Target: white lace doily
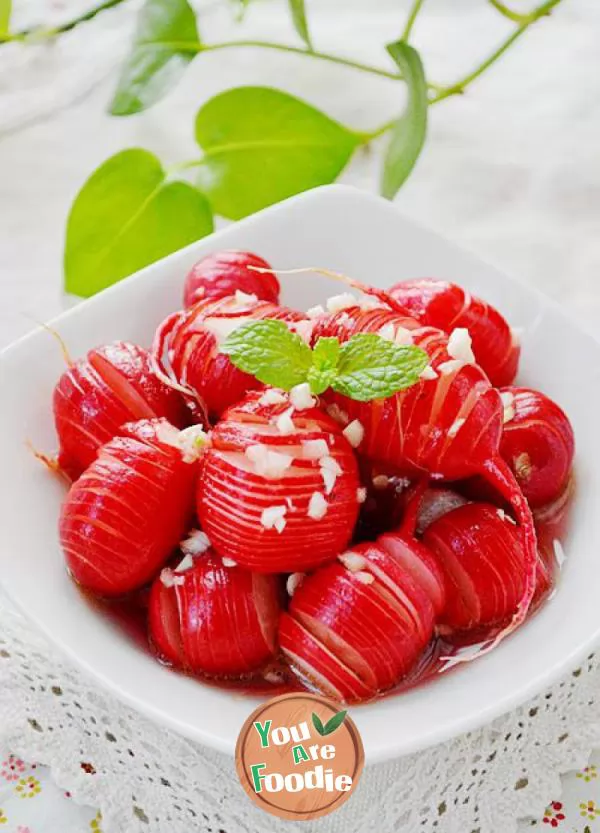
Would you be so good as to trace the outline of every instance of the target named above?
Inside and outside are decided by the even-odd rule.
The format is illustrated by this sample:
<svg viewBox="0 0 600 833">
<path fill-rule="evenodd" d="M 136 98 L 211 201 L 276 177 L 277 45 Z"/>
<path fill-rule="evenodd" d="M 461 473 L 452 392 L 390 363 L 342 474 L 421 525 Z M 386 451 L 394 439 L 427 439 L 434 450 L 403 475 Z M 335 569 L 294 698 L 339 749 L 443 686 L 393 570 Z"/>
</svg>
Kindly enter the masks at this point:
<svg viewBox="0 0 600 833">
<path fill-rule="evenodd" d="M 201 833 L 276 833 L 282 823 L 251 806 L 235 776 L 233 759 L 189 742 L 132 712 L 70 665 L 23 618 L 3 603 L 0 612 L 0 743 L 22 757 L 49 765 L 59 786 L 69 790 L 77 801 L 101 808 L 104 833 Z M 515 833 L 519 818 L 541 815 L 550 797 L 560 793 L 560 773 L 585 764 L 593 747 L 600 744 L 600 660 L 592 656 L 548 692 L 479 731 L 397 761 L 367 767 L 353 800 L 331 817 L 301 825 L 305 833 L 365 833 L 370 830 L 405 830 L 415 833 Z"/>
</svg>

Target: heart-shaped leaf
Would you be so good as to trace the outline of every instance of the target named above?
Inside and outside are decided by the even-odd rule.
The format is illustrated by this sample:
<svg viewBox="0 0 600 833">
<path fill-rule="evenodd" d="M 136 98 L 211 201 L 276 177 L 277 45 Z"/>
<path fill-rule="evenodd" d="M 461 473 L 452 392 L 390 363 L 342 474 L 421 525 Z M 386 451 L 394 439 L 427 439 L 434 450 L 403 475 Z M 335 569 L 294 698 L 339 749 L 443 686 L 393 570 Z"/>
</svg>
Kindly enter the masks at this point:
<svg viewBox="0 0 600 833">
<path fill-rule="evenodd" d="M 290 9 L 294 25 L 296 30 L 309 49 L 312 49 L 312 45 L 308 25 L 304 0 L 289 0 Z"/>
<path fill-rule="evenodd" d="M 198 182 L 211 201 L 215 212 L 230 219 L 238 219 L 295 194 L 335 180 L 347 163 L 360 140 L 359 136 L 303 101 L 275 89 L 263 87 L 241 87 L 228 90 L 209 100 L 199 111 L 196 121 L 196 138 L 205 155 L 199 169 Z"/>
<path fill-rule="evenodd" d="M 131 52 L 124 65 L 110 109 L 112 115 L 128 115 L 144 110 L 159 100 L 178 80 L 197 52 L 200 45 L 195 15 L 187 0 L 147 0 L 140 12 Z"/>
<path fill-rule="evenodd" d="M 64 266 L 66 291 L 88 297 L 143 267 L 213 231 L 212 211 L 204 195 L 194 187 L 181 181 L 167 182 L 165 173 L 159 161 L 153 154 L 141 149 L 131 149 L 116 154 L 101 165 L 86 182 L 73 203 L 67 225 Z"/>
<path fill-rule="evenodd" d="M 0 36 L 8 34 L 12 7 L 12 0 L 0 0 Z"/>
<path fill-rule="evenodd" d="M 407 84 L 408 98 L 405 110 L 393 128 L 389 145 L 385 156 L 381 188 L 381 193 L 389 199 L 393 198 L 411 172 L 419 156 L 425 140 L 427 127 L 428 97 L 426 80 L 422 63 L 418 52 L 404 41 L 398 41 L 387 46 L 388 51 L 398 66 Z"/>
</svg>

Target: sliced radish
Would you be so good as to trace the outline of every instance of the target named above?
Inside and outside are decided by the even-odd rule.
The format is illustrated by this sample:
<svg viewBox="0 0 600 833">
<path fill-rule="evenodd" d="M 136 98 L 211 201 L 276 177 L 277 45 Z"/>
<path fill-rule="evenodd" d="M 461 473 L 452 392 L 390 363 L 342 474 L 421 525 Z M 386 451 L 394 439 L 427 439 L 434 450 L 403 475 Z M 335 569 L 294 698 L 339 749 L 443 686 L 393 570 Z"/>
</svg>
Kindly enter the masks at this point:
<svg viewBox="0 0 600 833">
<path fill-rule="evenodd" d="M 234 559 L 240 565 L 262 572 L 303 572 L 336 557 L 350 540 L 358 513 L 358 475 L 355 457 L 339 426 L 316 407 L 293 412 L 294 433 L 281 433 L 277 423 L 281 415 L 289 411 L 289 401 L 264 405 L 260 393 L 254 391 L 239 405 L 230 409 L 212 432 L 211 447 L 205 454 L 198 489 L 197 506 L 199 518 L 215 549 L 223 556 Z M 321 459 L 306 455 L 306 444 L 317 442 L 327 445 L 327 456 Z M 286 458 L 286 465 L 265 470 L 268 452 Z M 324 460 L 336 476 L 325 485 L 322 464 Z M 255 448 L 257 453 L 246 453 Z"/>
<path fill-rule="evenodd" d="M 158 329 L 153 350 L 156 361 L 166 375 L 172 379 L 174 384 L 188 390 L 206 404 L 210 415 L 216 419 L 230 406 L 241 400 L 247 391 L 263 387 L 261 383 L 232 364 L 228 357 L 219 351 L 219 345 L 229 334 L 249 320 L 270 319 L 282 320 L 291 324 L 308 321 L 304 315 L 273 303 L 250 298 L 240 300 L 233 295 L 215 300 L 201 301 L 174 318 L 170 316 Z"/>
<path fill-rule="evenodd" d="M 70 573 L 80 585 L 102 596 L 118 596 L 140 587 L 152 578 L 169 557 L 189 527 L 193 511 L 194 491 L 198 465 L 185 462 L 179 450 L 161 441 L 156 433 L 157 426 L 166 425 L 166 421 L 155 420 L 125 425 L 122 429 L 124 436 L 114 438 L 99 450 L 97 458 L 71 487 L 62 509 L 60 523 L 60 539 Z"/>
<path fill-rule="evenodd" d="M 416 319 L 422 324 L 439 328 L 450 335 L 456 329 L 467 329 L 470 336 L 476 360 L 485 372 L 494 386 L 510 385 L 515 378 L 521 349 L 506 320 L 494 307 L 469 293 L 458 285 L 446 281 L 433 279 L 401 281 L 390 290 L 390 294 Z"/>
<path fill-rule="evenodd" d="M 362 702 L 372 698 L 376 692 L 367 685 L 334 654 L 328 649 L 296 619 L 284 612 L 280 616 L 279 631 L 280 647 L 292 670 L 310 686 L 341 702 Z"/>
<path fill-rule="evenodd" d="M 269 264 L 259 256 L 246 251 L 224 250 L 208 255 L 197 262 L 187 275 L 184 287 L 184 307 L 189 308 L 199 301 L 212 300 L 234 295 L 236 291 L 255 296 L 257 299 L 278 304 L 280 287 L 276 277 L 269 272 L 261 274 L 247 267 L 257 267 L 263 269 L 270 269 Z"/>
<path fill-rule="evenodd" d="M 193 673 L 224 677 L 249 673 L 261 667 L 273 656 L 275 650 L 279 608 L 279 587 L 276 577 L 255 575 L 237 566 L 225 566 L 221 558 L 211 550 L 195 558 L 192 567 L 179 575 L 177 582 L 165 581 L 162 575 L 155 579 L 150 597 L 149 624 L 151 640 L 164 660 Z"/>
<path fill-rule="evenodd" d="M 500 449 L 502 456 L 511 468 L 529 504 L 535 509 L 555 501 L 563 491 L 570 477 L 575 449 L 574 434 L 568 418 L 562 409 L 548 397 L 537 391 L 520 387 L 508 387 L 501 390 L 503 397 L 510 397 L 511 409 L 510 419 L 505 421 Z"/>
<path fill-rule="evenodd" d="M 58 463 L 74 480 L 95 459 L 98 448 L 118 434 L 122 425 L 128 421 L 164 417 L 179 428 L 189 423 L 189 415 L 179 394 L 159 380 L 155 374 L 149 353 L 136 345 L 125 342 L 116 342 L 90 351 L 85 359 L 75 362 L 61 377 L 55 388 L 53 403 L 56 428 L 60 444 Z"/>
<path fill-rule="evenodd" d="M 440 621 L 454 631 L 502 625 L 511 619 L 516 612 L 527 581 L 525 548 L 521 529 L 513 523 L 496 507 L 486 504 L 470 503 L 455 509 L 432 523 L 425 532 L 423 542 L 437 557 L 446 579 L 446 605 Z"/>
</svg>

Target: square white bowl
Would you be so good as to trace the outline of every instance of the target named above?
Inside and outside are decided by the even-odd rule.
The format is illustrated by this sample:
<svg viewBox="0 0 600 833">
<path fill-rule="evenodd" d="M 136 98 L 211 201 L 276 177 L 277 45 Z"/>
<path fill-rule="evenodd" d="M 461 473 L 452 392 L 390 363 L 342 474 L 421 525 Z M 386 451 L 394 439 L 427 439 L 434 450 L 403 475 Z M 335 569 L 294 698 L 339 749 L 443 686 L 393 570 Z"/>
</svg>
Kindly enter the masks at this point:
<svg viewBox="0 0 600 833">
<path fill-rule="evenodd" d="M 370 762 L 400 756 L 477 727 L 525 701 L 567 671 L 594 646 L 600 635 L 600 436 L 594 416 L 600 412 L 600 345 L 568 319 L 554 303 L 402 216 L 390 203 L 347 187 L 329 186 L 292 198 L 179 251 L 57 318 L 51 325 L 60 332 L 73 356 L 83 355 L 89 348 L 118 338 L 149 345 L 156 325 L 180 304 L 186 270 L 202 255 L 221 248 L 253 249 L 279 269 L 321 265 L 384 288 L 403 278 L 433 276 L 454 280 L 498 306 L 514 326 L 522 329 L 523 355 L 519 380 L 553 396 L 573 420 L 578 445 L 577 488 L 566 550 L 568 558 L 556 595 L 538 614 L 493 653 L 415 690 L 352 709 Z M 165 669 L 109 619 L 86 602 L 66 574 L 57 536 L 57 518 L 65 490 L 32 456 L 25 443 L 29 438 L 39 450 L 56 448 L 51 408 L 52 388 L 65 367 L 59 350 L 47 331 L 38 330 L 7 349 L 0 357 L 0 462 L 0 580 L 13 599 L 57 645 L 125 702 L 187 737 L 232 754 L 238 732 L 257 700 L 215 688 Z M 341 290 L 324 276 L 282 276 L 283 302 L 304 309 Z"/>
</svg>

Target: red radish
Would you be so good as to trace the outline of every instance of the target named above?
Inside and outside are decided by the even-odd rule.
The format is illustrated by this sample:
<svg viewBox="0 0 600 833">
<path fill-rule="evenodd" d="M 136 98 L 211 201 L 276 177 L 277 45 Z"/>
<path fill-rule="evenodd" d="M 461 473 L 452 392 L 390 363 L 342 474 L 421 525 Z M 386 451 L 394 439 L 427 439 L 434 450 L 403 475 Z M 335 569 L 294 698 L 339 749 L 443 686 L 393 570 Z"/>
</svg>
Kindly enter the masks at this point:
<svg viewBox="0 0 600 833">
<path fill-rule="evenodd" d="M 352 535 L 359 508 L 359 481 L 355 455 L 337 423 L 316 407 L 294 410 L 287 395 L 269 388 L 265 393 L 253 392 L 240 404 L 229 409 L 211 433 L 211 446 L 204 457 L 198 489 L 198 516 L 216 551 L 246 567 L 261 572 L 296 572 L 313 568 L 335 557 L 346 546 Z"/>
<path fill-rule="evenodd" d="M 188 308 L 202 300 L 213 300 L 233 295 L 237 291 L 256 296 L 257 299 L 278 304 L 280 288 L 277 278 L 270 272 L 261 273 L 250 270 L 249 266 L 270 270 L 269 264 L 262 258 L 249 252 L 232 250 L 225 250 L 205 256 L 193 266 L 186 278 L 184 288 L 184 307 Z"/>
<path fill-rule="evenodd" d="M 523 596 L 527 580 L 526 557 L 522 531 L 502 510 L 488 504 L 468 503 L 455 509 L 436 520 L 425 531 L 423 542 L 437 557 L 446 579 L 446 606 L 439 622 L 451 631 L 462 631 L 503 625 L 513 617 Z"/>
<path fill-rule="evenodd" d="M 506 320 L 494 307 L 471 294 L 456 284 L 436 279 L 421 279 L 400 282 L 390 289 L 390 295 L 406 309 L 407 313 L 423 324 L 439 328 L 449 334 L 456 328 L 467 328 L 471 336 L 474 353 L 478 364 L 485 372 L 494 386 L 508 385 L 515 379 L 520 353 L 520 347 Z"/>
<path fill-rule="evenodd" d="M 283 611 L 279 623 L 279 640 L 281 649 L 295 675 L 301 679 L 307 687 L 315 689 L 340 702 L 357 703 L 372 699 L 376 694 L 376 690 L 367 684 L 338 657 L 297 620 Z"/>
<path fill-rule="evenodd" d="M 88 590 L 106 597 L 119 596 L 140 587 L 152 578 L 169 557 L 186 531 L 193 514 L 194 491 L 198 468 L 194 461 L 196 455 L 193 444 L 191 456 L 175 445 L 180 440 L 180 432 L 164 420 L 142 421 L 124 426 L 121 430 L 123 436 L 116 437 L 101 447 L 96 458 L 71 488 L 63 505 L 60 520 L 60 539 L 69 570 L 76 582 Z M 195 427 L 181 433 L 185 435 L 197 431 Z"/>
<path fill-rule="evenodd" d="M 426 473 L 435 479 L 456 480 L 480 474 L 508 501 L 522 527 L 525 549 L 525 578 L 522 595 L 511 623 L 501 634 L 501 639 L 516 628 L 525 618 L 535 591 L 537 552 L 535 529 L 530 509 L 510 469 L 499 453 L 504 413 L 502 398 L 479 366 L 470 362 L 468 343 L 450 345 L 450 340 L 439 330 L 419 325 L 390 311 L 382 327 L 383 311 L 352 307 L 317 323 L 313 336 L 336 336 L 344 341 L 357 332 L 374 331 L 398 341 L 410 342 L 427 351 L 431 360 L 421 382 L 386 399 L 367 402 L 358 402 L 336 394 L 327 396 L 349 423 L 345 431 L 353 436 L 359 452 L 370 460 L 396 467 L 408 476 Z"/>
<path fill-rule="evenodd" d="M 257 669 L 273 656 L 276 646 L 279 609 L 279 587 L 277 577 L 256 574 L 225 562 L 211 550 L 196 558 L 186 557 L 178 569 L 164 569 L 153 583 L 149 608 L 149 635 L 161 657 L 172 665 L 194 673 L 221 676 L 242 675 Z"/>
<path fill-rule="evenodd" d="M 443 579 L 432 555 L 421 545 L 400 534 L 389 533 L 373 543 L 364 543 L 341 555 L 339 561 L 322 567 L 302 581 L 292 597 L 287 615 L 283 615 L 280 624 L 280 642 L 282 650 L 293 668 L 319 689 L 341 700 L 350 702 L 360 700 L 391 687 L 411 670 L 432 638 L 436 612 L 443 607 Z"/>
<path fill-rule="evenodd" d="M 238 327 L 248 321 L 267 318 L 283 320 L 302 333 L 310 324 L 304 315 L 272 303 L 233 296 L 213 301 L 198 303 L 189 310 L 169 316 L 157 330 L 154 347 L 154 354 L 159 366 L 179 384 L 206 403 L 210 416 L 217 418 L 230 406 L 239 401 L 247 391 L 263 387 L 256 379 L 235 367 L 226 355 L 219 352 L 219 343 Z"/>
<path fill-rule="evenodd" d="M 564 489 L 570 476 L 575 448 L 573 429 L 564 411 L 548 397 L 537 391 L 521 387 L 508 387 L 501 390 L 505 408 L 505 422 L 500 449 L 502 456 L 512 469 L 523 492 L 533 509 L 555 501 Z"/>
<path fill-rule="evenodd" d="M 58 465 L 74 479 L 95 459 L 99 447 L 117 435 L 121 426 L 130 421 L 163 417 L 176 426 L 183 427 L 190 421 L 181 395 L 158 379 L 154 372 L 150 355 L 142 348 L 128 342 L 116 342 L 89 351 L 86 358 L 73 363 L 62 375 L 54 390 L 53 406 L 56 428 L 60 444 Z"/>
</svg>

